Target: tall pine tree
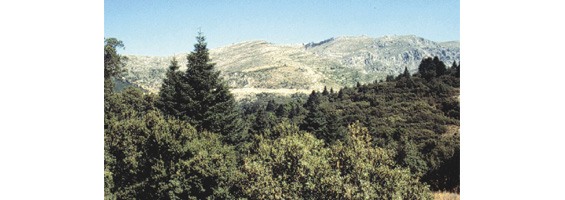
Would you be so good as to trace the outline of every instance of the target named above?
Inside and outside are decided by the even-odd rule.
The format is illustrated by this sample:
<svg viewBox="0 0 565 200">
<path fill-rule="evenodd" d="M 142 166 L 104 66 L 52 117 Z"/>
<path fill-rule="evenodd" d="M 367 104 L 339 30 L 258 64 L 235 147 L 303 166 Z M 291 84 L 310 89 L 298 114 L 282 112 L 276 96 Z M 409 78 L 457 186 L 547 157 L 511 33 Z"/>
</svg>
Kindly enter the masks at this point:
<svg viewBox="0 0 565 200">
<path fill-rule="evenodd" d="M 235 142 L 243 140 L 242 135 L 243 125 L 235 106 L 235 100 L 227 87 L 219 76 L 220 71 L 214 71 L 215 64 L 210 62 L 209 53 L 204 37 L 200 32 L 196 38 L 197 42 L 194 46 L 194 51 L 187 56 L 188 61 L 186 73 L 177 72 L 178 64 L 173 60 L 167 74 L 159 94 L 160 98 L 156 104 L 158 108 L 168 115 L 176 117 L 187 121 L 198 129 L 205 130 L 223 134 L 227 142 Z"/>
</svg>

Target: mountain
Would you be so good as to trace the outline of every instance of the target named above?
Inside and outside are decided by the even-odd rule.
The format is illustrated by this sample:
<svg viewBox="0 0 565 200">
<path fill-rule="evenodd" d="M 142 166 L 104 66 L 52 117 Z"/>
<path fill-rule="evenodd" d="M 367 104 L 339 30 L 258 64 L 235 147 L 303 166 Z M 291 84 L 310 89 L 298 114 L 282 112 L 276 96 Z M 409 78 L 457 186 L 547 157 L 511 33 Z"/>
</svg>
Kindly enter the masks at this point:
<svg viewBox="0 0 565 200">
<path fill-rule="evenodd" d="M 250 41 L 226 46 L 210 50 L 210 56 L 226 82 L 232 89 L 237 98 L 244 98 L 245 96 L 263 92 L 281 94 L 290 94 L 298 92 L 307 93 L 314 89 L 319 90 L 325 86 L 336 88 L 353 85 L 357 82 L 364 83 L 382 79 L 388 75 L 398 75 L 407 67 L 411 73 L 415 73 L 420 62 L 424 57 L 437 56 L 449 66 L 454 60 L 459 61 L 460 57 L 459 41 L 443 42 L 436 42 L 412 35 L 406 36 L 388 36 L 373 38 L 366 36 L 341 36 L 314 43 L 285 45 L 273 44 L 266 41 Z M 128 55 L 127 67 L 128 71 L 124 78 L 125 82 L 132 83 L 152 92 L 158 92 L 167 69 L 173 56 L 167 57 L 157 57 Z M 174 55 L 181 66 L 181 70 L 186 68 L 186 53 Z"/>
</svg>

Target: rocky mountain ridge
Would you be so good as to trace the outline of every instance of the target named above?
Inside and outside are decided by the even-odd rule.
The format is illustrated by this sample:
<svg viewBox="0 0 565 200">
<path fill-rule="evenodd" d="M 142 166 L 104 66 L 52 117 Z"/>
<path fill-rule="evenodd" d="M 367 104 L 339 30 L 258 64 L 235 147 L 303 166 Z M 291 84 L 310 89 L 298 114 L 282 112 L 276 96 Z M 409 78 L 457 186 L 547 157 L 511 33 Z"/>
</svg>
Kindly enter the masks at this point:
<svg viewBox="0 0 565 200">
<path fill-rule="evenodd" d="M 210 57 L 216 64 L 216 69 L 221 71 L 221 75 L 238 99 L 261 92 L 284 94 L 285 95 L 297 92 L 307 93 L 314 89 L 319 90 L 325 86 L 336 88 L 353 85 L 358 81 L 362 83 L 383 79 L 387 75 L 396 75 L 403 72 L 405 66 L 412 72 L 416 72 L 419 64 L 424 57 L 437 56 L 449 66 L 454 60 L 458 62 L 460 58 L 459 41 L 436 42 L 412 35 L 405 36 L 387 36 L 376 38 L 365 36 L 341 36 L 314 43 L 281 45 L 270 43 L 266 41 L 249 41 L 226 46 L 210 50 Z M 135 84 L 152 92 L 158 91 L 171 60 L 174 56 L 181 66 L 181 70 L 185 69 L 187 52 L 168 57 L 160 57 L 128 55 L 126 66 L 128 72 L 124 77 L 124 81 Z"/>
</svg>

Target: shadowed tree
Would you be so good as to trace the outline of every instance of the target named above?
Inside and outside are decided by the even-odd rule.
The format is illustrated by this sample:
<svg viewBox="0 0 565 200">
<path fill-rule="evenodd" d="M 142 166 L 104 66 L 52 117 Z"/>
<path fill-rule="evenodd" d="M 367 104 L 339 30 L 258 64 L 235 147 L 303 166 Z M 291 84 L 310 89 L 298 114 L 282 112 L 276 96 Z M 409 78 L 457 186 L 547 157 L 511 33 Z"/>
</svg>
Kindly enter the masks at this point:
<svg viewBox="0 0 565 200">
<path fill-rule="evenodd" d="M 404 72 L 402 76 L 406 78 L 410 77 L 410 74 L 407 68 L 406 66 Z"/>
<path fill-rule="evenodd" d="M 326 86 L 324 86 L 324 89 L 322 93 L 323 96 L 327 96 L 329 93 Z"/>
<path fill-rule="evenodd" d="M 271 112 L 275 111 L 276 107 L 276 104 L 274 100 L 272 99 L 270 100 L 269 100 L 267 104 L 266 111 Z"/>
<path fill-rule="evenodd" d="M 440 61 L 438 57 L 436 56 L 433 61 L 436 68 L 436 76 L 438 77 L 445 74 L 447 70 L 446 67 L 446 65 L 442 62 L 444 61 Z"/>
</svg>

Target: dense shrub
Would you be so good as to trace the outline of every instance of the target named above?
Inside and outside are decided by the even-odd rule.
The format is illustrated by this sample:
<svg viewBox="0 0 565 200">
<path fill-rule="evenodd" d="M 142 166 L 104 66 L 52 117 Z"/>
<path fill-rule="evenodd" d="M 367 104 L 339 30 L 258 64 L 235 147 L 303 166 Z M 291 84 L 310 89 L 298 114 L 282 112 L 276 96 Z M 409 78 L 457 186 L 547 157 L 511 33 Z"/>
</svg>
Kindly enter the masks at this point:
<svg viewBox="0 0 565 200">
<path fill-rule="evenodd" d="M 232 146 L 224 145 L 221 139 L 221 135 L 207 132 L 198 132 L 190 125 L 183 121 L 163 117 L 159 112 L 151 112 L 140 118 L 132 118 L 111 123 L 105 133 L 105 192 L 117 199 L 178 199 L 229 198 L 234 198 L 230 192 L 237 186 L 234 182 L 241 173 L 237 170 L 237 156 Z"/>
<path fill-rule="evenodd" d="M 339 141 L 331 147 L 325 147 L 323 140 L 316 139 L 311 133 L 302 132 L 283 124 L 279 126 L 283 132 L 277 134 L 282 136 L 276 139 L 266 139 L 261 136 L 257 137 L 257 152 L 244 159 L 244 165 L 241 170 L 248 175 L 242 183 L 244 196 L 253 199 L 392 199 L 431 199 L 429 189 L 421 183 L 417 179 L 409 170 L 397 166 L 387 150 L 373 147 L 367 129 L 354 125 L 349 127 L 349 141 L 345 142 Z"/>
</svg>

